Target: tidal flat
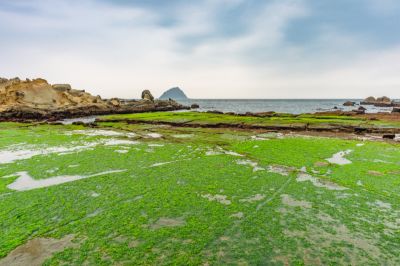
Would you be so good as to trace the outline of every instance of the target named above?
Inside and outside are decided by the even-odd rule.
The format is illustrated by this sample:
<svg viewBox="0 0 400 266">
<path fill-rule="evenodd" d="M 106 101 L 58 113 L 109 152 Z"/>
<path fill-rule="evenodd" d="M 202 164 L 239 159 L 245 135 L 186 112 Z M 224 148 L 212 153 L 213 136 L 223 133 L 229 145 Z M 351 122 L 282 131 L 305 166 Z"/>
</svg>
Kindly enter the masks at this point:
<svg viewBox="0 0 400 266">
<path fill-rule="evenodd" d="M 304 116 L 264 119 L 211 114 L 172 113 L 105 116 L 92 125 L 55 125 L 40 123 L 0 123 L 0 225 L 2 229 L 0 240 L 0 266 L 34 261 L 38 265 L 328 265 L 336 264 L 355 265 L 400 265 L 400 142 L 379 140 L 365 135 L 322 135 L 233 127 L 239 123 L 256 124 L 315 124 L 328 123 L 372 127 L 399 127 L 398 122 L 368 121 L 353 118 L 329 117 L 325 119 Z M 231 123 L 232 127 L 220 128 L 197 127 L 201 123 Z M 161 122 L 165 122 L 185 123 L 185 127 Z M 42 247 L 32 249 L 33 242 Z"/>
</svg>

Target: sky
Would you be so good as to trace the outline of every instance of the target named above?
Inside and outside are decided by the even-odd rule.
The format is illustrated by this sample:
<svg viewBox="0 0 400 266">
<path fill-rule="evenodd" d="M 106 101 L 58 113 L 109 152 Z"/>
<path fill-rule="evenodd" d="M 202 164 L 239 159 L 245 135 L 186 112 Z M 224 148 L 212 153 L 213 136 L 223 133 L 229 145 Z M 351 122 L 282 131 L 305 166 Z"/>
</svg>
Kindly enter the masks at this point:
<svg viewBox="0 0 400 266">
<path fill-rule="evenodd" d="M 0 76 L 8 78 L 17 76 L 21 78 L 44 78 L 51 83 L 70 83 L 75 89 L 82 89 L 103 97 L 138 98 L 142 90 L 148 89 L 157 97 L 168 88 L 180 86 L 190 98 L 359 98 L 384 95 L 400 99 L 400 1 L 394 0 L 160 0 L 0 0 Z"/>
</svg>

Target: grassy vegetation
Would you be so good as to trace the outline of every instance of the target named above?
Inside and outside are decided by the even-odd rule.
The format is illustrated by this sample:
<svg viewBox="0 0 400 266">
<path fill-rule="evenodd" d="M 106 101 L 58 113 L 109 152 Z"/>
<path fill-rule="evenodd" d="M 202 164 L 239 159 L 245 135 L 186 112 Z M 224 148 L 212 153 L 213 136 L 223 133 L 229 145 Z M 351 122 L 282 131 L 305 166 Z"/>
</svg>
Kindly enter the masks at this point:
<svg viewBox="0 0 400 266">
<path fill-rule="evenodd" d="M 216 124 L 221 123 L 235 125 L 239 124 L 267 126 L 296 125 L 300 126 L 305 125 L 318 125 L 322 126 L 327 125 L 353 126 L 369 128 L 370 127 L 387 127 L 400 128 L 400 121 L 391 121 L 369 120 L 365 118 L 359 117 L 332 115 L 326 115 L 304 114 L 300 115 L 280 114 L 276 114 L 273 116 L 264 117 L 242 116 L 227 114 L 219 114 L 199 112 L 157 112 L 155 113 L 145 113 L 133 114 L 111 115 L 101 117 L 101 121 L 113 121 L 117 120 L 126 121 L 132 120 L 135 121 L 184 123 L 189 125 L 192 124 Z"/>
<path fill-rule="evenodd" d="M 30 239 L 41 237 L 58 238 L 73 234 L 75 245 L 58 252 L 46 260 L 45 265 L 114 265 L 267 265 L 306 264 L 399 265 L 400 242 L 400 145 L 391 143 L 298 136 L 224 129 L 180 128 L 159 125 L 101 122 L 97 130 L 79 126 L 61 126 L 0 123 L 0 225 L 2 232 L 0 239 L 0 259 Z M 16 181 L 18 172 L 26 172 L 37 180 L 69 175 L 90 175 L 111 170 L 126 170 L 122 172 L 92 177 L 45 188 L 22 191 L 12 190 L 6 187 Z M 194 113 L 163 113 L 113 116 L 106 119 L 119 118 L 178 121 L 238 121 L 236 117 Z M 346 150 L 352 150 L 346 157 L 351 163 L 343 165 L 331 164 L 326 161 L 334 154 Z M 239 117 L 243 123 L 273 123 L 274 118 Z M 349 123 L 370 123 L 349 117 L 345 119 L 329 117 L 329 121 L 340 120 Z M 278 122 L 292 123 L 293 117 L 279 117 Z M 315 122 L 320 119 L 305 116 L 296 119 Z M 37 154 L 28 159 L 24 154 L 28 150 Z M 116 134 L 106 134 L 100 130 L 112 131 Z M 10 162 L 10 157 L 11 153 L 16 159 Z"/>
</svg>

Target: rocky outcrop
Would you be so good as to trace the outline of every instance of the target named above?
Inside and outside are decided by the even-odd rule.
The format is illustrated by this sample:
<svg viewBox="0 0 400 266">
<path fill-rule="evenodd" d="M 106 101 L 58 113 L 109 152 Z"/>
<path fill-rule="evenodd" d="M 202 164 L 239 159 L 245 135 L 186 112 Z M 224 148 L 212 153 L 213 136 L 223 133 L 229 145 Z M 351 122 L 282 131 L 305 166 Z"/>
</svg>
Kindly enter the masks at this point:
<svg viewBox="0 0 400 266">
<path fill-rule="evenodd" d="M 43 120 L 46 119 L 51 120 L 74 117 L 105 114 L 120 113 L 148 112 L 155 111 L 169 111 L 189 108 L 177 103 L 174 101 L 154 101 L 150 92 L 142 93 L 146 96 L 141 100 L 132 100 L 126 101 L 115 98 L 107 100 L 103 99 L 99 96 L 94 96 L 84 90 L 78 90 L 74 89 L 68 84 L 57 84 L 51 85 L 44 79 L 25 80 L 23 81 L 18 78 L 10 79 L 0 78 L 0 120 L 15 120 L 17 121 L 31 119 Z"/>
<path fill-rule="evenodd" d="M 194 103 L 191 105 L 191 109 L 196 109 L 200 108 L 199 104 Z"/>
<path fill-rule="evenodd" d="M 392 100 L 388 97 L 385 96 L 376 98 L 375 98 L 371 96 L 362 101 L 361 104 L 364 105 L 373 105 L 377 107 L 392 107 L 397 105 L 397 103 L 393 100 Z"/>
<path fill-rule="evenodd" d="M 144 90 L 142 93 L 141 98 L 144 100 L 153 102 L 154 101 L 154 97 L 153 96 L 149 90 Z"/>
<path fill-rule="evenodd" d="M 344 106 L 355 106 L 355 102 L 350 101 L 346 101 L 343 105 Z"/>
</svg>

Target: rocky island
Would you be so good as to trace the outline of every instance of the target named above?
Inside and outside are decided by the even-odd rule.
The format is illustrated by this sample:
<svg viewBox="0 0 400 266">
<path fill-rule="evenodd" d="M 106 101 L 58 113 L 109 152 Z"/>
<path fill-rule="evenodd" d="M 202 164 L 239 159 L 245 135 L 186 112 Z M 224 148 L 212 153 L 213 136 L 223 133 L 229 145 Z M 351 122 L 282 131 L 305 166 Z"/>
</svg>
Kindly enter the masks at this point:
<svg viewBox="0 0 400 266">
<path fill-rule="evenodd" d="M 161 111 L 171 111 L 189 108 L 178 103 L 172 100 L 154 100 L 154 98 L 148 90 L 143 91 L 141 100 L 124 100 L 116 98 L 108 99 L 103 99 L 99 96 L 94 96 L 84 90 L 78 90 L 74 89 L 68 84 L 50 84 L 45 80 L 40 78 L 32 80 L 27 79 L 23 80 L 16 78 L 10 79 L 0 78 L 0 121 L 15 121 L 31 119 L 40 120 L 54 120 L 66 118 L 96 115 Z"/>
<path fill-rule="evenodd" d="M 184 92 L 178 87 L 174 87 L 166 91 L 161 95 L 159 99 L 166 99 L 183 100 L 187 100 L 188 98 Z"/>
</svg>

